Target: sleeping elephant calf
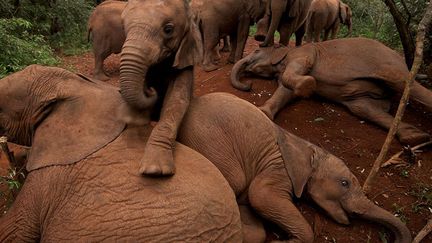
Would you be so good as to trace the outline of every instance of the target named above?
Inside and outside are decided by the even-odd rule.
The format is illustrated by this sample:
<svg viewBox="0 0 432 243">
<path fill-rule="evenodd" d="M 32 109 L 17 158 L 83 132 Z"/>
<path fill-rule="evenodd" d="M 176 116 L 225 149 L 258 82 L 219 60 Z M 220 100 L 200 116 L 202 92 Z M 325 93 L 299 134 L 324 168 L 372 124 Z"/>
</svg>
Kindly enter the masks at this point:
<svg viewBox="0 0 432 243">
<path fill-rule="evenodd" d="M 279 86 L 274 94 L 261 108 L 272 120 L 276 113 L 295 97 L 307 97 L 314 93 L 344 105 L 354 114 L 364 119 L 371 121 L 388 130 L 393 120 L 392 116 L 388 113 L 390 106 L 390 94 L 395 93 L 401 93 L 404 88 L 405 80 L 409 77 L 409 72 L 403 59 L 399 54 L 377 41 L 364 38 L 349 38 L 327 41 L 322 43 L 308 44 L 292 49 L 284 47 L 277 48 L 273 47 L 258 49 L 235 64 L 232 70 L 231 79 L 233 86 L 239 89 L 247 91 L 251 88 L 251 83 L 242 83 L 238 80 L 242 74 L 253 74 L 268 78 L 278 78 Z M 429 140 L 430 135 L 402 121 L 397 132 L 397 137 L 401 143 L 413 145 Z M 414 81 L 411 88 L 410 98 L 421 103 L 432 111 L 432 92 Z"/>
<path fill-rule="evenodd" d="M 0 127 L 13 142 L 23 145 L 31 146 L 27 166 L 29 173 L 21 191 L 9 212 L 0 219 L 0 242 L 18 241 L 23 242 L 41 241 L 46 242 L 105 242 L 241 242 L 241 228 L 238 208 L 232 191 L 220 172 L 211 163 L 198 153 L 180 144 L 176 144 L 174 158 L 177 165 L 177 174 L 171 178 L 145 178 L 139 175 L 137 161 L 142 155 L 142 149 L 151 133 L 151 125 L 127 126 L 115 114 L 126 107 L 117 89 L 102 82 L 92 81 L 59 68 L 50 68 L 33 65 L 22 71 L 0 80 L 0 97 L 8 97 L 0 100 Z"/>
<path fill-rule="evenodd" d="M 411 242 L 410 232 L 402 222 L 392 214 L 377 206 L 364 195 L 357 179 L 346 166 L 343 161 L 324 150 L 308 142 L 285 131 L 270 120 L 257 108 L 248 102 L 228 94 L 218 93 L 212 93 L 193 100 L 179 133 L 179 141 L 201 153 L 216 165 L 225 177 L 236 194 L 239 205 L 249 205 L 262 217 L 277 224 L 285 231 L 290 233 L 293 238 L 288 242 L 312 242 L 314 238 L 313 232 L 310 226 L 293 203 L 292 198 L 307 195 L 328 213 L 336 221 L 343 224 L 349 224 L 348 215 L 354 215 L 383 224 L 395 234 L 395 242 L 402 243 Z M 265 233 L 258 221 L 252 214 L 242 214 L 247 211 L 241 210 L 244 233 L 244 239 L 253 242 L 262 242 L 265 238 Z M 259 238 L 258 233 L 264 234 Z"/>
</svg>

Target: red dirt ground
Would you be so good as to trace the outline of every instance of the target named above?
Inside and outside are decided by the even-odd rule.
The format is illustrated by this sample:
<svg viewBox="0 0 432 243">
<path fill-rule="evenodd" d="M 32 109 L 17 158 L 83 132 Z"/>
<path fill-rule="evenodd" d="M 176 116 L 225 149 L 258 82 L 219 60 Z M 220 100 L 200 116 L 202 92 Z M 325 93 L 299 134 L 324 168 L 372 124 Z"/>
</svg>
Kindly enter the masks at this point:
<svg viewBox="0 0 432 243">
<path fill-rule="evenodd" d="M 373 163 L 378 154 L 386 137 L 387 132 L 370 123 L 361 120 L 349 113 L 344 107 L 329 102 L 318 97 L 300 100 L 286 107 L 277 115 L 275 122 L 288 131 L 324 148 L 343 159 L 362 184 L 365 180 Z M 397 167 L 385 168 L 380 171 L 369 197 L 376 203 L 386 209 L 398 215 L 405 221 L 413 236 L 426 224 L 428 218 L 432 217 L 432 210 L 426 207 L 426 200 L 412 194 L 422 185 L 426 185 L 430 190 L 426 192 L 432 201 L 432 152 L 426 152 L 419 154 L 420 162 L 407 167 Z M 299 207 L 315 230 L 316 242 L 383 242 L 382 237 L 392 240 L 391 234 L 380 225 L 357 219 L 351 219 L 351 226 L 343 226 L 336 223 L 314 204 L 307 200 L 298 202 Z M 222 60 L 223 66 L 218 70 L 211 72 L 204 72 L 199 66 L 196 70 L 195 83 L 195 95 L 199 96 L 210 92 L 228 92 L 236 95 L 256 105 L 261 105 L 273 93 L 277 86 L 274 80 L 253 79 L 253 92 L 238 91 L 231 86 L 229 79 L 232 64 L 226 64 L 227 54 L 222 54 Z M 432 134 L 431 114 L 426 112 L 417 104 L 408 105 L 404 120 L 427 132 Z M 90 52 L 79 56 L 65 57 L 62 67 L 91 76 L 93 67 L 93 57 Z M 114 85 L 118 85 L 119 67 L 119 55 L 114 55 L 106 60 L 105 68 L 112 77 L 109 82 Z M 394 154 L 401 149 L 401 145 L 395 140 L 391 146 L 390 155 Z M 246 54 L 258 46 L 256 42 L 249 40 L 246 47 Z M 422 242 L 432 242 L 431 234 Z M 420 210 L 414 213 L 414 207 L 420 203 Z M 3 162 L 2 168 L 5 168 L 4 158 L 0 157 Z M 0 173 L 5 174 L 3 169 Z"/>
</svg>

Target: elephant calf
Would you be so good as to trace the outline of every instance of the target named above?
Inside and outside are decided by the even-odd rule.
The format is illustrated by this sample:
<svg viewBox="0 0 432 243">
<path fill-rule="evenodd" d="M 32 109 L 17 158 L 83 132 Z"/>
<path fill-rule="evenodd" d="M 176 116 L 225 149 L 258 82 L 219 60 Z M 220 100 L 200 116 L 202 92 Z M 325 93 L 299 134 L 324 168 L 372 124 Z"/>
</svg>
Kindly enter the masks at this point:
<svg viewBox="0 0 432 243">
<path fill-rule="evenodd" d="M 314 93 L 331 100 L 344 105 L 354 114 L 362 118 L 373 122 L 388 130 L 394 118 L 388 113 L 390 106 L 390 96 L 395 93 L 400 93 L 404 90 L 405 80 L 409 77 L 409 72 L 403 59 L 399 54 L 377 41 L 364 38 L 349 38 L 326 41 L 321 43 L 310 43 L 294 49 L 283 47 L 260 48 L 236 63 L 232 70 L 231 81 L 233 86 L 244 91 L 250 90 L 252 84 L 239 82 L 242 74 L 254 74 L 262 77 L 271 78 L 276 77 L 280 85 L 271 98 L 260 108 L 272 119 L 280 109 L 284 107 L 287 103 L 297 97 L 307 97 Z M 396 134 L 401 143 L 413 145 L 429 140 L 430 135 L 409 124 L 402 122 Z M 432 111 L 432 92 L 414 81 L 411 88 L 411 99 L 421 103 Z"/>
<path fill-rule="evenodd" d="M 285 131 L 270 120 L 257 108 L 248 102 L 229 94 L 219 93 L 212 93 L 193 100 L 179 132 L 179 141 L 199 152 L 215 164 L 225 177 L 236 194 L 239 205 L 249 205 L 262 217 L 275 223 L 285 231 L 290 233 L 293 238 L 291 242 L 312 242 L 314 238 L 312 229 L 292 201 L 293 197 L 299 198 L 307 195 L 330 215 L 336 221 L 343 224 L 349 224 L 348 215 L 354 215 L 383 224 L 393 232 L 398 243 L 406 243 L 411 242 L 410 232 L 402 222 L 392 214 L 377 206 L 364 195 L 358 181 L 341 159 L 310 143 Z M 265 239 L 265 235 L 258 237 L 257 232 L 264 233 L 256 219 L 247 214 L 242 214 L 245 239 L 251 234 L 255 235 L 254 243 Z M 246 230 L 252 228 L 251 232 Z"/>
<path fill-rule="evenodd" d="M 0 218 L 0 242 L 103 242 L 242 242 L 240 218 L 235 198 L 228 184 L 215 166 L 198 153 L 180 144 L 176 144 L 174 157 L 178 170 L 173 178 L 152 178 L 140 176 L 138 159 L 143 155 L 142 148 L 146 143 L 152 131 L 151 125 L 127 126 L 116 114 L 126 108 L 117 89 L 102 82 L 92 81 L 59 68 L 49 68 L 34 65 L 0 80 L 0 97 L 8 97 L 0 100 L 0 134 L 6 133 L 11 142 L 31 147 L 26 168 L 29 173 L 21 191 L 7 214 Z M 129 114 L 125 110 L 120 114 Z"/>
</svg>

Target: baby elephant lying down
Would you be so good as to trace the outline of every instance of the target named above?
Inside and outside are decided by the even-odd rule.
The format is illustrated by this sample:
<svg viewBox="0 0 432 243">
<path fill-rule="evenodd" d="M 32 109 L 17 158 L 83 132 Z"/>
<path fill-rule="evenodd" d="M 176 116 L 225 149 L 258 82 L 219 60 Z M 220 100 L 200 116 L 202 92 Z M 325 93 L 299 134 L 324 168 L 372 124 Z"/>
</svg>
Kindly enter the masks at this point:
<svg viewBox="0 0 432 243">
<path fill-rule="evenodd" d="M 297 97 L 307 97 L 314 93 L 331 100 L 344 105 L 354 114 L 364 119 L 371 121 L 388 130 L 391 125 L 393 118 L 388 112 L 390 107 L 390 96 L 395 93 L 401 93 L 404 88 L 404 82 L 408 78 L 409 72 L 403 59 L 399 54 L 377 41 L 363 38 L 350 38 L 333 40 L 319 43 L 307 44 L 297 48 L 277 47 L 260 48 L 235 64 L 232 71 L 231 80 L 234 87 L 243 90 L 248 90 L 252 87 L 250 83 L 240 83 L 239 78 L 244 74 L 252 74 L 268 78 L 278 78 L 279 86 L 272 97 L 260 108 L 272 119 L 279 110 L 285 106 L 288 102 Z M 396 134 L 400 142 L 412 145 L 430 140 L 430 135 L 402 121 Z M 415 81 L 411 88 L 411 94 L 410 98 L 425 105 L 432 112 L 432 92 Z"/>
<path fill-rule="evenodd" d="M 341 159 L 310 143 L 285 131 L 270 120 L 257 108 L 248 102 L 229 94 L 221 93 L 213 93 L 194 99 L 181 127 L 178 139 L 182 143 L 201 153 L 216 165 L 228 181 L 235 193 L 239 205 L 248 205 L 263 218 L 275 223 L 285 231 L 290 233 L 293 238 L 291 242 L 313 242 L 314 236 L 311 227 L 293 203 L 292 198 L 307 195 L 328 213 L 336 221 L 343 224 L 349 224 L 348 216 L 353 215 L 380 223 L 387 227 L 394 233 L 396 242 L 411 242 L 410 232 L 400 220 L 387 211 L 377 206 L 364 195 L 358 181 Z M 250 214 L 243 214 L 248 211 L 241 210 L 245 242 L 262 242 L 265 238 L 265 234 L 259 222 Z"/>
</svg>

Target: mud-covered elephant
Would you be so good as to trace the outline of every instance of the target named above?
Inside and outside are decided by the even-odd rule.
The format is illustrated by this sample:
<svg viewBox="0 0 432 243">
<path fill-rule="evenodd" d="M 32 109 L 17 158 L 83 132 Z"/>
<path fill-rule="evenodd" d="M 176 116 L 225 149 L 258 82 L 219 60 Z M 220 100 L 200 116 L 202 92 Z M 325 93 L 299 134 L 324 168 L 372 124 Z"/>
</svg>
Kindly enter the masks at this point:
<svg viewBox="0 0 432 243">
<path fill-rule="evenodd" d="M 194 63 L 198 61 L 202 52 L 201 45 L 201 37 L 198 29 L 193 21 L 193 17 L 187 0 L 129 0 L 122 14 L 122 19 L 126 35 L 126 40 L 122 48 L 120 64 L 120 85 L 122 97 L 134 109 L 146 112 L 152 109 L 154 113 L 152 118 L 159 121 L 153 130 L 144 150 L 147 155 L 142 159 L 141 173 L 153 175 L 171 175 L 175 173 L 175 168 L 172 151 L 179 126 L 188 106 L 192 96 Z"/>
<path fill-rule="evenodd" d="M 257 26 L 257 32 L 254 37 L 258 41 L 264 41 L 259 46 L 269 46 L 274 44 L 274 35 L 276 30 L 278 30 L 280 34 L 280 40 L 278 42 L 286 46 L 289 44 L 289 40 L 292 34 L 296 33 L 296 46 L 300 46 L 302 44 L 302 40 L 305 33 L 305 25 L 308 11 L 312 0 L 268 0 L 266 8 L 266 12 L 263 18 L 258 21 Z"/>
<path fill-rule="evenodd" d="M 177 166 L 177 174 L 171 178 L 158 178 L 142 177 L 138 172 L 139 164 L 137 160 L 143 155 L 142 149 L 150 135 L 152 128 L 149 124 L 126 126 L 124 121 L 118 117 L 120 113 L 124 118 L 129 112 L 117 88 L 99 81 L 93 81 L 59 68 L 49 68 L 34 65 L 0 80 L 0 96 L 8 99 L 0 99 L 0 128 L 12 142 L 31 147 L 26 168 L 29 173 L 18 196 L 6 215 L 0 217 L 0 242 L 64 242 L 99 242 L 103 241 L 126 242 L 241 242 L 242 237 L 239 212 L 232 190 L 217 168 L 201 155 L 181 144 L 176 143 L 174 156 Z"/>
<path fill-rule="evenodd" d="M 395 242 L 402 243 L 411 242 L 410 232 L 402 222 L 389 212 L 377 206 L 364 195 L 358 181 L 341 159 L 310 143 L 285 131 L 270 120 L 256 107 L 248 102 L 229 94 L 221 93 L 211 93 L 193 100 L 179 132 L 179 141 L 199 152 L 215 164 L 225 177 L 236 194 L 239 205 L 250 206 L 261 217 L 276 224 L 282 229 L 292 235 L 291 242 L 312 242 L 314 238 L 312 229 L 293 202 L 293 198 L 305 197 L 310 198 L 330 215 L 333 219 L 342 224 L 349 224 L 349 216 L 357 216 L 361 218 L 377 222 L 387 227 L 395 236 Z M 254 214 L 242 214 L 243 229 L 245 233 L 245 241 L 249 236 L 254 235 L 250 242 L 263 242 L 266 237 L 262 225 Z"/>
<path fill-rule="evenodd" d="M 277 78 L 279 86 L 273 95 L 261 108 L 272 120 L 277 112 L 289 102 L 295 98 L 307 97 L 314 93 L 345 106 L 354 114 L 387 129 L 391 126 L 393 118 L 388 112 L 390 107 L 390 97 L 396 93 L 400 94 L 404 88 L 405 81 L 408 77 L 409 71 L 402 57 L 396 52 L 377 41 L 364 38 L 346 38 L 317 43 L 309 43 L 297 48 L 275 47 L 260 48 L 236 63 L 232 70 L 231 77 L 232 85 L 238 89 L 246 91 L 251 88 L 251 83 L 242 83 L 239 79 L 244 74 L 252 74 L 268 78 Z M 402 122 L 396 134 L 400 142 L 406 144 L 417 144 L 430 139 L 430 135 L 409 124 Z M 415 81 L 412 85 L 410 98 L 425 105 L 432 112 L 432 92 Z"/>
<path fill-rule="evenodd" d="M 347 25 L 348 29 L 348 35 L 350 35 L 352 31 L 352 12 L 350 7 L 346 4 L 339 0 L 313 0 L 311 4 L 307 19 L 306 28 L 307 36 L 306 38 L 307 42 L 312 42 L 312 40 L 319 43 L 321 34 L 324 30 L 323 42 L 327 40 L 331 31 L 331 39 L 335 39 L 339 30 L 341 23 Z"/>
<path fill-rule="evenodd" d="M 103 67 L 104 60 L 113 53 L 115 54 L 120 53 L 126 37 L 124 31 L 121 19 L 121 15 L 127 3 L 122 1 L 109 0 L 104 2 L 96 7 L 90 16 L 88 23 L 88 40 L 92 42 L 95 64 L 93 74 L 94 78 L 105 81 L 109 79 L 108 75 L 104 72 Z"/>
<path fill-rule="evenodd" d="M 200 29 L 202 36 L 204 55 L 202 64 L 205 71 L 212 71 L 219 67 L 215 61 L 215 54 L 214 50 L 220 39 L 227 35 L 230 35 L 231 52 L 229 58 L 229 62 L 235 62 L 242 58 L 245 45 L 249 32 L 249 26 L 257 21 L 263 16 L 265 12 L 266 0 L 221 0 L 217 1 L 209 0 L 191 0 L 191 7 L 194 13 L 195 19 Z"/>
</svg>

